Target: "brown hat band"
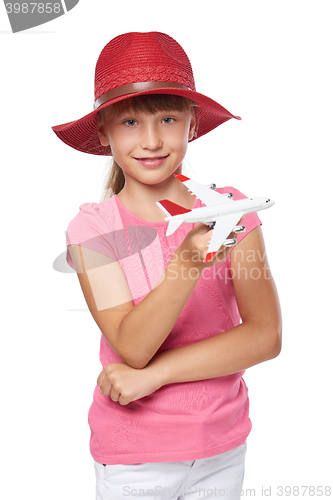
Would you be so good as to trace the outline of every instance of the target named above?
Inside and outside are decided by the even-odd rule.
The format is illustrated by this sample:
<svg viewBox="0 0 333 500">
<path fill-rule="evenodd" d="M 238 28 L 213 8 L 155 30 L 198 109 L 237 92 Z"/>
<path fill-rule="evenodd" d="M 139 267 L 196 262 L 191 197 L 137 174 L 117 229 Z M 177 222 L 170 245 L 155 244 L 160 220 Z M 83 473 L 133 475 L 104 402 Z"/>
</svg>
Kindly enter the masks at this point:
<svg viewBox="0 0 333 500">
<path fill-rule="evenodd" d="M 94 110 L 95 110 L 108 101 L 121 96 L 128 94 L 136 93 L 148 90 L 150 90 L 169 87 L 176 88 L 191 90 L 190 88 L 180 84 L 171 82 L 156 82 L 139 82 L 126 85 L 111 90 L 102 95 L 100 98 L 95 101 L 94 106 Z"/>
</svg>

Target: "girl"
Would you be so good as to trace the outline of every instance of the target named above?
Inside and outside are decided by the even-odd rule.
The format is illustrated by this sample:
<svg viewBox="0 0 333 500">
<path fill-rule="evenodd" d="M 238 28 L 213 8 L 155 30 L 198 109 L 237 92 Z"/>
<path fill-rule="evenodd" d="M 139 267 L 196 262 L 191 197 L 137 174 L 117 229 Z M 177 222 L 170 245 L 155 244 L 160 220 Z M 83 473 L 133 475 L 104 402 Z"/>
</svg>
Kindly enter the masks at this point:
<svg viewBox="0 0 333 500">
<path fill-rule="evenodd" d="M 122 34 L 109 42 L 99 55 L 95 75 L 95 110 L 79 120 L 52 128 L 66 144 L 83 152 L 113 156 L 108 195 L 103 202 L 84 204 L 67 229 L 67 261 L 76 271 L 89 309 L 102 333 L 100 355 L 102 365 L 89 414 L 91 433 L 90 447 L 96 470 L 96 498 L 100 500 L 120 499 L 124 497 L 200 499 L 212 496 L 239 498 L 243 481 L 246 440 L 251 428 L 247 388 L 242 377 L 245 369 L 277 356 L 281 346 L 281 318 L 276 290 L 269 268 L 257 213 L 245 215 L 246 232 L 240 233 L 238 225 L 228 237 L 239 241 L 235 249 L 225 245 L 210 259 L 206 260 L 208 244 L 214 230 L 203 224 L 182 224 L 174 234 L 166 236 L 167 222 L 156 201 L 168 199 L 188 209 L 204 206 L 202 202 L 191 194 L 175 175 L 181 174 L 188 143 L 235 116 L 213 100 L 196 92 L 190 63 L 183 49 L 168 35 L 152 32 Z M 234 199 L 245 198 L 238 190 L 230 187 L 217 189 L 221 193 L 233 192 Z"/>
</svg>

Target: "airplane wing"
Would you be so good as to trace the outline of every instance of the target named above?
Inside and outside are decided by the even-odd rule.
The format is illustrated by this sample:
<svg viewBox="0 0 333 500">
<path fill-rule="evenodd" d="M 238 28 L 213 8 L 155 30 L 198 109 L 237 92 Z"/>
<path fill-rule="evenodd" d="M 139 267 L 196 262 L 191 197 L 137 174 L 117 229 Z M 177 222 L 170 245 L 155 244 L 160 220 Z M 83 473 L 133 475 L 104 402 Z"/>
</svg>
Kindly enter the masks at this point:
<svg viewBox="0 0 333 500">
<path fill-rule="evenodd" d="M 239 212 L 237 213 L 233 213 L 229 215 L 217 219 L 214 228 L 212 237 L 208 245 L 208 250 L 207 255 L 205 260 L 210 260 L 217 251 L 222 245 L 239 221 L 244 214 Z"/>
<path fill-rule="evenodd" d="M 204 186 L 204 185 L 200 184 L 193 180 L 183 175 L 175 175 L 187 188 L 190 191 L 202 201 L 206 206 L 210 206 L 223 203 L 228 203 L 233 202 L 228 196 L 224 195 Z"/>
</svg>

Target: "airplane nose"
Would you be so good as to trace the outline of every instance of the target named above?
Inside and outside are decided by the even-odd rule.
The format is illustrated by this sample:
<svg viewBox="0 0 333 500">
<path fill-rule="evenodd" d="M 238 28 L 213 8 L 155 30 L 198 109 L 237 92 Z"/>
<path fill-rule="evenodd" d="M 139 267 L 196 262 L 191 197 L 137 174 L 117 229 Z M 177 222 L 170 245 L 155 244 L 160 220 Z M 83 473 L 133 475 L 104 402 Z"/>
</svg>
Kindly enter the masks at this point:
<svg viewBox="0 0 333 500">
<path fill-rule="evenodd" d="M 274 200 L 270 199 L 271 198 L 266 198 L 266 204 L 268 205 L 267 209 L 268 208 L 274 205 L 275 204 Z"/>
</svg>

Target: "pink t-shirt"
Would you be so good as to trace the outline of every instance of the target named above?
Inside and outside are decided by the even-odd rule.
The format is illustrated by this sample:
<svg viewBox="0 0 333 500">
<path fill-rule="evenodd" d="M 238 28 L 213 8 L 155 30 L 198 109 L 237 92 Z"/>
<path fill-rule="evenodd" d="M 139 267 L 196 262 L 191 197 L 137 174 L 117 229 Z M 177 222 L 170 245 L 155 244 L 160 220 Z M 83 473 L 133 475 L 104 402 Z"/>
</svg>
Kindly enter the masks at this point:
<svg viewBox="0 0 333 500">
<path fill-rule="evenodd" d="M 243 371 L 231 375 L 205 380 L 183 383 L 168 384 L 148 396 L 123 406 L 100 394 L 96 385 L 88 419 L 91 431 L 90 449 L 93 457 L 97 462 L 108 464 L 122 464 L 193 460 L 205 458 L 225 452 L 242 444 L 246 439 L 250 431 L 248 390 L 242 377 Z M 128 211 L 116 195 L 103 202 L 80 205 L 80 211 L 68 226 L 66 244 L 80 244 L 118 260 L 126 277 L 134 305 L 138 304 L 157 284 L 174 252 L 195 224 L 182 224 L 176 232 L 166 238 L 167 222 L 147 222 Z M 205 269 L 172 330 L 157 352 L 184 346 L 214 336 L 239 324 L 240 316 L 234 292 L 230 269 L 230 257 L 226 261 Z M 103 367 L 110 363 L 122 361 L 101 334 L 100 359 Z M 261 223 L 256 213 L 245 215 L 246 233 L 239 233 L 238 241 Z M 235 200 L 246 197 L 233 187 L 218 188 L 218 192 L 233 192 Z M 193 207 L 205 206 L 197 197 Z M 67 262 L 74 268 L 70 255 L 67 250 Z"/>
</svg>

